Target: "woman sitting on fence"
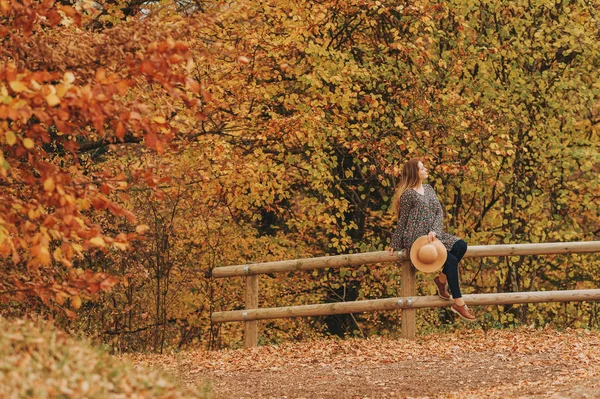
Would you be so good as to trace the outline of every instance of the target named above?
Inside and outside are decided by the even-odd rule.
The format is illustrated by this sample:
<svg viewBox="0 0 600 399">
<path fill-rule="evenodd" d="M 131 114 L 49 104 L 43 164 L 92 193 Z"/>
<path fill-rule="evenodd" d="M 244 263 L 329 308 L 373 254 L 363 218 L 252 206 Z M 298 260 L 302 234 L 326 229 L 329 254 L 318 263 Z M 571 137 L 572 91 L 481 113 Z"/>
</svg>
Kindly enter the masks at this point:
<svg viewBox="0 0 600 399">
<path fill-rule="evenodd" d="M 398 225 L 392 236 L 390 251 L 405 249 L 409 253 L 414 242 L 421 236 L 426 236 L 429 242 L 439 239 L 447 251 L 447 258 L 440 273 L 434 279 L 439 297 L 447 299 L 453 298 L 454 302 L 450 309 L 464 319 L 471 321 L 476 319 L 463 300 L 459 285 L 458 264 L 467 250 L 467 244 L 463 240 L 442 231 L 443 223 L 443 210 L 435 192 L 429 184 L 422 184 L 428 176 L 428 171 L 420 160 L 413 159 L 404 164 L 399 183 L 392 202 L 392 208 L 398 216 Z"/>
</svg>

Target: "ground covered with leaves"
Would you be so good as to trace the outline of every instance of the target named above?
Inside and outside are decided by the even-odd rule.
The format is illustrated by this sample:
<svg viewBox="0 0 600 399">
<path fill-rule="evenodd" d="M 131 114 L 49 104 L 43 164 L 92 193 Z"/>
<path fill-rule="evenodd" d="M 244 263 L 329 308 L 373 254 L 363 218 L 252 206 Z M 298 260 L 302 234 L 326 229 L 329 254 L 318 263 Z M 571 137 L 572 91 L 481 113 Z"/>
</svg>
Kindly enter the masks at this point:
<svg viewBox="0 0 600 399">
<path fill-rule="evenodd" d="M 453 333 L 428 335 L 413 341 L 383 338 L 339 340 L 330 339 L 245 349 L 214 351 L 193 351 L 171 355 L 131 355 L 134 363 L 147 363 L 172 375 L 185 385 L 195 387 L 210 384 L 213 398 L 504 398 L 600 398 L 600 332 L 581 330 L 556 331 L 552 330 L 518 329 L 520 330 L 458 331 Z"/>
</svg>

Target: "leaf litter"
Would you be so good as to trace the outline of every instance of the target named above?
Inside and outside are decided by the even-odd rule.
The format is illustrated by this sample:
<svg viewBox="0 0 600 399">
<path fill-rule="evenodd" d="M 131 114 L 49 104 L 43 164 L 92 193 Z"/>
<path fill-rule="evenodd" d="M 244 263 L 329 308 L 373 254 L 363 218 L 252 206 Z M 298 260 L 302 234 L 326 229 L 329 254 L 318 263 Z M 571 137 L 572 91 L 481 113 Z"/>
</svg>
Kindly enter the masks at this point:
<svg viewBox="0 0 600 399">
<path fill-rule="evenodd" d="M 182 352 L 170 355 L 127 355 L 136 363 L 144 363 L 165 370 L 187 386 L 201 386 L 210 383 L 213 398 L 467 398 L 587 398 L 600 397 L 600 332 L 574 329 L 557 330 L 515 329 L 517 330 L 460 331 L 422 336 L 413 341 L 383 337 L 339 340 L 333 338 L 244 349 L 212 351 L 200 350 Z"/>
</svg>

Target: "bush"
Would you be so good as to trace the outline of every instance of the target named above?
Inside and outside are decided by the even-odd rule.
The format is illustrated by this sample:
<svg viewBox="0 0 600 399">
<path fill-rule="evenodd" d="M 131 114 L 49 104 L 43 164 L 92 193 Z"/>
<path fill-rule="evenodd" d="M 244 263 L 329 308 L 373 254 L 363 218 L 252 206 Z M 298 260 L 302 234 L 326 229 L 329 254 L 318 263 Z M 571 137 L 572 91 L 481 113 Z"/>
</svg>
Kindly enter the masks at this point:
<svg viewBox="0 0 600 399">
<path fill-rule="evenodd" d="M 0 317 L 0 394 L 2 398 L 170 398 L 207 398 L 210 393 L 188 388 L 183 388 L 169 377 L 157 370 L 136 366 L 112 356 L 103 349 L 95 347 L 88 342 L 75 339 L 64 332 L 57 329 L 50 324 L 37 323 L 21 320 L 9 320 Z"/>
</svg>

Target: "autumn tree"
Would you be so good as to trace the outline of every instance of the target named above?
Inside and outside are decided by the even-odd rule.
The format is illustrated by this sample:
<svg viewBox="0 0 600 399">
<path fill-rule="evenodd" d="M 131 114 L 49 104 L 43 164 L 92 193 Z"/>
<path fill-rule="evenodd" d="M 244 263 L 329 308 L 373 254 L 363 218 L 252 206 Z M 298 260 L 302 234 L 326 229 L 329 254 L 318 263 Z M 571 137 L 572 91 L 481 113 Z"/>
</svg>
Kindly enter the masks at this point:
<svg viewBox="0 0 600 399">
<path fill-rule="evenodd" d="M 3 188 L 0 203 L 0 252 L 4 259 L 0 291 L 4 302 L 33 295 L 48 304 L 51 299 L 60 307 L 69 297 L 73 308 L 81 306 L 81 297 L 111 288 L 116 282 L 115 278 L 83 266 L 78 260 L 85 252 L 126 250 L 136 231 L 116 231 L 109 235 L 90 217 L 93 212 L 106 212 L 133 222 L 134 214 L 108 197 L 111 192 L 126 188 L 130 180 L 145 179 L 152 183 L 152 172 L 142 168 L 106 167 L 88 174 L 89 152 L 119 142 L 142 142 L 161 153 L 178 132 L 169 125 L 164 113 L 145 104 L 145 100 L 131 96 L 137 85 L 151 84 L 154 90 L 182 102 L 192 111 L 202 102 L 193 93 L 200 93 L 200 84 L 183 73 L 194 65 L 188 46 L 175 40 L 176 30 L 157 32 L 154 20 L 138 21 L 98 32 L 86 25 L 97 11 L 94 7 L 83 10 L 49 1 L 33 2 L 3 1 L 2 6 L 2 48 L 0 57 L 0 91 L 3 100 L 0 106 L 0 177 Z"/>
</svg>

